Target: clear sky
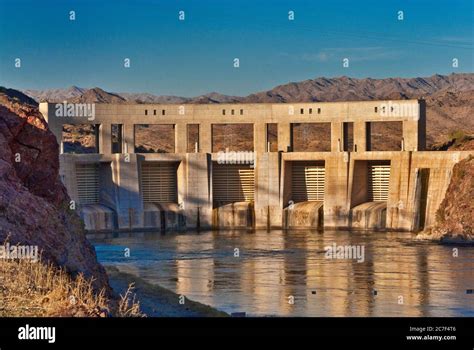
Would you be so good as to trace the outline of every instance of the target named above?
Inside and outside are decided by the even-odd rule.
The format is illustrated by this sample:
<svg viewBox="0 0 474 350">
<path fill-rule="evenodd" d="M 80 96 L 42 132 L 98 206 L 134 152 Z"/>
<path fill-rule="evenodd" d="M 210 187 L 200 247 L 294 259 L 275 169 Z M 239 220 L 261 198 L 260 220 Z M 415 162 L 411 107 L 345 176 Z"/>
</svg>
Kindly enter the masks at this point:
<svg viewBox="0 0 474 350">
<path fill-rule="evenodd" d="M 148 92 L 161 95 L 195 96 L 213 91 L 233 95 L 245 95 L 289 82 L 316 78 L 341 76 L 382 78 L 426 76 L 456 72 L 473 72 L 473 0 L 382 0 L 365 1 L 239 0 L 112 0 L 0 0 L 0 85 L 21 89 L 63 88 L 73 85 L 84 87 L 98 86 L 108 91 L 121 92 Z M 124 58 L 131 58 L 131 68 L 124 68 Z M 178 21 L 179 10 L 185 11 L 185 21 Z M 76 21 L 68 20 L 71 9 L 76 12 Z M 459 59 L 459 68 L 452 68 L 452 58 Z M 15 68 L 15 58 L 21 58 L 21 68 Z M 234 58 L 240 58 L 240 68 L 234 68 Z M 349 68 L 343 68 L 343 58 L 349 58 Z M 294 11 L 294 21 L 288 20 L 288 11 Z M 403 11 L 404 21 L 398 21 L 398 11 Z"/>
</svg>

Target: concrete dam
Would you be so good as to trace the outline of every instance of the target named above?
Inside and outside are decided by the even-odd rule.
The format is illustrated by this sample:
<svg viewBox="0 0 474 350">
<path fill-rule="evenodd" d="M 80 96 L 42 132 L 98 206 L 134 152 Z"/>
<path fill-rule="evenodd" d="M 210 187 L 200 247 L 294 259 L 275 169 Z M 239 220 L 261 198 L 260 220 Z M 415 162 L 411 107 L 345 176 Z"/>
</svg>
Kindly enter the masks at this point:
<svg viewBox="0 0 474 350">
<path fill-rule="evenodd" d="M 424 100 L 323 103 L 227 104 L 70 104 L 40 103 L 40 109 L 61 146 L 60 175 L 88 231 L 142 230 L 255 229 L 343 228 L 347 229 L 417 231 L 432 225 L 449 183 L 453 165 L 473 152 L 443 152 L 425 151 L 426 112 Z M 66 125 L 91 127 L 94 147 L 90 153 L 68 153 L 65 148 L 64 131 Z M 154 149 L 150 146 L 154 140 L 169 140 L 168 145 Z M 142 130 L 148 135 L 144 141 Z"/>
</svg>

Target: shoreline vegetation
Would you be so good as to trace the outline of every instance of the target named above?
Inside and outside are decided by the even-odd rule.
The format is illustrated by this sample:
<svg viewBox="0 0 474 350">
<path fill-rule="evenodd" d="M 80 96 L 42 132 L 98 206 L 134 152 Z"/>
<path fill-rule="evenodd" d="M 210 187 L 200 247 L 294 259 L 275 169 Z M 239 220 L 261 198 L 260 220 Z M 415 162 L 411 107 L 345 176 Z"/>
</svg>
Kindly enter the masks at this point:
<svg viewBox="0 0 474 350">
<path fill-rule="evenodd" d="M 98 292 L 94 287 L 92 279 L 87 279 L 81 273 L 73 277 L 64 269 L 57 267 L 40 259 L 36 261 L 28 259 L 0 259 L 0 317 L 141 317 L 145 315 L 140 311 L 140 305 L 129 285 L 121 294 L 113 298 L 108 297 L 105 288 Z"/>
<path fill-rule="evenodd" d="M 133 284 L 133 291 L 140 303 L 140 309 L 148 317 L 229 317 L 229 314 L 214 308 L 208 305 L 197 302 L 184 297 L 184 304 L 180 304 L 180 295 L 170 290 L 155 284 L 152 284 L 139 277 L 111 265 L 104 265 L 109 278 L 109 282 L 115 293 L 125 293 L 129 285 Z"/>
<path fill-rule="evenodd" d="M 29 259 L 0 259 L 0 317 L 228 317 L 229 315 L 210 306 L 185 298 L 184 304 L 180 304 L 180 295 L 160 286 L 149 283 L 141 278 L 112 266 L 104 266 L 109 279 L 109 283 L 112 290 L 110 298 L 104 289 L 98 292 L 93 286 L 93 280 L 85 278 L 81 273 L 73 277 L 62 268 L 59 268 L 40 259 L 37 261 Z"/>
</svg>

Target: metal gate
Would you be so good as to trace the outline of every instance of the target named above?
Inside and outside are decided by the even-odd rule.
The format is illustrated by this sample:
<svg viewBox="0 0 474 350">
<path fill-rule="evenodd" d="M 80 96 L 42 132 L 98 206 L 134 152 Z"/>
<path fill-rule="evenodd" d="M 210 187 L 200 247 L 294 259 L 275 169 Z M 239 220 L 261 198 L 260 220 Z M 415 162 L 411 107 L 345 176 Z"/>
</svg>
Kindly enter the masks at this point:
<svg viewBox="0 0 474 350">
<path fill-rule="evenodd" d="M 325 177 L 325 168 L 324 163 L 319 162 L 317 163 L 302 163 L 294 162 L 292 168 L 292 199 L 294 202 L 313 201 L 324 201 Z"/>
<path fill-rule="evenodd" d="M 141 184 L 143 199 L 144 203 L 177 203 L 178 198 L 177 193 L 177 164 L 173 162 L 142 162 L 141 169 Z"/>
<path fill-rule="evenodd" d="M 99 203 L 99 164 L 95 163 L 84 164 L 76 163 L 76 173 L 77 191 L 80 204 L 84 205 L 89 204 L 95 204 Z"/>
<path fill-rule="evenodd" d="M 214 162 L 212 175 L 213 187 L 213 199 L 215 204 L 220 205 L 237 202 L 250 202 L 254 201 L 254 169 L 248 165 L 232 164 L 221 165 Z"/>
<path fill-rule="evenodd" d="M 368 175 L 369 180 L 368 189 L 369 201 L 388 201 L 389 188 L 390 168 L 390 162 L 381 162 L 379 163 L 369 163 L 368 167 L 369 177 Z"/>
</svg>

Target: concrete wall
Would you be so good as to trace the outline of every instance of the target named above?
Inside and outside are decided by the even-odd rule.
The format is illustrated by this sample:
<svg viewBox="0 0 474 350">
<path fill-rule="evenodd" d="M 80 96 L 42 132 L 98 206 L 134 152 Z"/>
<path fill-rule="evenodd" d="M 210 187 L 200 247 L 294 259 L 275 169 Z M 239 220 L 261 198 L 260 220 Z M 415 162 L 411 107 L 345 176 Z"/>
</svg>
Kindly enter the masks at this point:
<svg viewBox="0 0 474 350">
<path fill-rule="evenodd" d="M 428 197 L 426 201 L 426 225 L 433 224 L 436 210 L 444 196 L 454 164 L 461 159 L 468 156 L 469 152 L 423 152 L 425 123 L 424 104 L 421 100 L 392 101 L 401 105 L 416 105 L 415 113 L 398 116 L 380 114 L 382 106 L 389 108 L 391 102 L 383 101 L 328 103 L 268 104 L 174 105 L 118 105 L 96 104 L 94 121 L 80 116 L 59 117 L 55 115 L 56 105 L 41 103 L 40 109 L 60 143 L 63 124 L 99 124 L 99 154 L 64 154 L 60 156 L 62 177 L 71 197 L 79 202 L 76 185 L 75 164 L 79 162 L 100 163 L 101 189 L 99 205 L 112 210 L 116 214 L 115 229 L 140 229 L 160 220 L 150 217 L 152 210 L 176 211 L 179 219 L 174 227 L 180 226 L 184 229 L 209 228 L 213 223 L 212 161 L 217 161 L 217 154 L 212 153 L 212 124 L 225 123 L 254 123 L 255 177 L 255 201 L 250 205 L 253 215 L 248 216 L 255 228 L 282 227 L 286 209 L 291 199 L 291 169 L 293 161 L 324 161 L 326 169 L 325 193 L 323 207 L 325 228 L 352 227 L 353 208 L 366 202 L 367 162 L 373 160 L 387 160 L 391 162 L 390 189 L 386 206 L 375 217 L 382 215 L 384 227 L 391 230 L 414 230 L 419 228 L 420 192 L 419 170 L 430 168 Z M 143 201 L 140 180 L 141 165 L 143 161 L 177 162 L 178 203 L 145 209 Z M 176 153 L 164 154 L 134 154 L 134 124 L 176 124 L 175 137 Z M 331 152 L 291 152 L 292 144 L 291 123 L 331 122 Z M 403 121 L 404 151 L 368 151 L 368 124 L 373 121 Z M 199 124 L 199 153 L 186 153 L 186 124 Z M 111 154 L 110 124 L 123 124 L 123 154 Z M 278 152 L 266 152 L 266 123 L 278 123 Z M 343 122 L 353 122 L 354 152 L 344 152 Z M 232 222 L 221 216 L 218 221 Z M 220 210 L 235 212 L 231 207 Z M 165 117 L 160 113 L 165 109 Z"/>
</svg>

